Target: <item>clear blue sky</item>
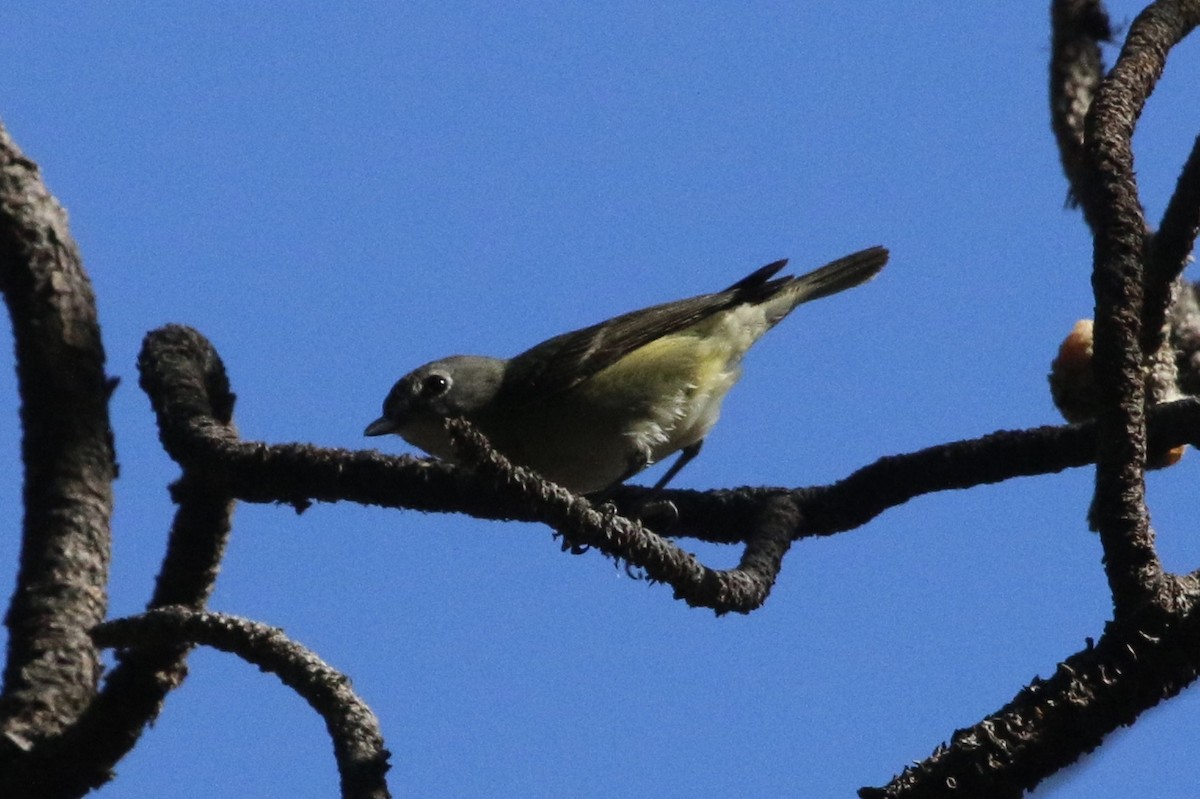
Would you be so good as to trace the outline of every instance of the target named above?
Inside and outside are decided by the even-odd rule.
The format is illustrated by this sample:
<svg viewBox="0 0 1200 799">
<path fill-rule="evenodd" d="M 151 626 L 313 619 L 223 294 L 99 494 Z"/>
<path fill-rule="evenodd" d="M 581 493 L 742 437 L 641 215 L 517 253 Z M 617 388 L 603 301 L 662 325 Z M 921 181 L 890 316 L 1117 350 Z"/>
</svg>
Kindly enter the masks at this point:
<svg viewBox="0 0 1200 799">
<path fill-rule="evenodd" d="M 178 471 L 162 452 L 133 364 L 144 332 L 168 321 L 195 325 L 219 347 L 238 395 L 237 420 L 246 439 L 408 451 L 401 441 L 361 438 L 395 377 L 429 359 L 462 351 L 511 355 L 548 336 L 637 307 L 720 288 L 767 261 L 790 256 L 797 271 L 877 242 L 892 248 L 892 263 L 874 284 L 801 309 L 756 347 L 702 456 L 678 478 L 685 487 L 824 483 L 884 455 L 996 430 L 1057 422 L 1044 379 L 1056 345 L 1077 318 L 1090 315 L 1090 239 L 1066 195 L 1047 118 L 1048 11 L 1041 3 L 923 5 L 602 3 L 582 4 L 36 3 L 17 0 L 0 7 L 0 115 L 66 207 L 97 292 L 111 372 L 123 378 L 112 404 L 119 458 L 111 612 L 138 612 L 151 590 L 172 512 L 165 488 Z M 1091 472 L 1081 470 L 915 500 L 851 534 L 795 546 L 767 606 L 748 617 L 715 618 L 629 577 L 598 554 L 564 555 L 546 528 L 336 504 L 309 510 L 242 505 L 211 607 L 278 625 L 346 673 L 380 717 L 393 756 L 392 789 L 408 796 L 848 796 L 861 784 L 880 784 L 1100 634 L 1110 610 L 1097 539 L 1085 529 Z M 280 683 L 225 654 L 202 651 L 156 725 L 99 797 L 334 796 L 338 779 L 322 722 Z M 1200 704 L 1193 690 L 1154 712 L 1037 794 L 1056 797 L 1187 796 L 1195 791 Z M 1135 141 L 1144 200 L 1156 220 L 1200 123 L 1200 47 L 1192 40 L 1176 55 Z M 1200 457 L 1193 453 L 1177 469 L 1151 477 L 1150 497 L 1167 567 L 1184 571 L 1200 564 L 1193 505 Z M 12 370 L 0 377 L 0 458 L 16 464 L 19 432 Z M 0 551 L 0 595 L 10 595 L 19 522 L 10 512 Z M 19 507 L 19 474 L 10 466 L 0 481 L 0 507 Z M 732 564 L 734 551 L 703 547 L 708 562 Z M 1112 4 L 1115 22 L 1129 22 L 1140 5 Z"/>
</svg>

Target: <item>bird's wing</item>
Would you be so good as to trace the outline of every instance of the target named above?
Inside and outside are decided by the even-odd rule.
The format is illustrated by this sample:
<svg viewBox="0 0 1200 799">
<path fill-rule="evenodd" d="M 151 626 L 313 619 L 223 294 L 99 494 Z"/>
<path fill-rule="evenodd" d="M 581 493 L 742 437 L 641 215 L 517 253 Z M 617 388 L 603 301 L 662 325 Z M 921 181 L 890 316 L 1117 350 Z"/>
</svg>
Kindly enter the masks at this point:
<svg viewBox="0 0 1200 799">
<path fill-rule="evenodd" d="M 658 305 L 621 315 L 592 326 L 560 335 L 543 342 L 512 359 L 506 371 L 502 390 L 512 402 L 532 400 L 566 390 L 589 378 L 634 350 L 654 340 L 686 328 L 716 313 L 743 303 L 765 300 L 789 282 L 789 278 L 771 279 L 788 261 L 780 260 L 763 267 L 723 291 Z"/>
</svg>

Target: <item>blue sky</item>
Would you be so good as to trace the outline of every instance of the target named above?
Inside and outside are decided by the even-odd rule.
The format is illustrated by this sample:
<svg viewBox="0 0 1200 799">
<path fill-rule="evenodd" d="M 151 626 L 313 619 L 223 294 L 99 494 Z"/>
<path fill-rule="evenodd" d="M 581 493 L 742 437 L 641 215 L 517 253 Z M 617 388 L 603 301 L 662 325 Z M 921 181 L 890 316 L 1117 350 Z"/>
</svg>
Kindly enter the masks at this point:
<svg viewBox="0 0 1200 799">
<path fill-rule="evenodd" d="M 547 337 L 634 308 L 720 288 L 776 257 L 801 271 L 868 244 L 888 245 L 893 261 L 875 283 L 801 309 L 756 347 L 703 454 L 677 478 L 684 487 L 824 483 L 884 455 L 995 431 L 1057 422 L 1044 377 L 1057 343 L 1090 308 L 1090 238 L 1066 196 L 1047 117 L 1048 10 L 1039 4 L 863 6 L 817 0 L 802 4 L 594 4 L 35 3 L 18 0 L 1 8 L 0 116 L 66 207 L 97 292 L 111 372 L 123 379 L 112 405 L 119 459 L 111 612 L 136 613 L 149 595 L 172 513 L 165 487 L 178 470 L 162 452 L 133 364 L 144 332 L 169 321 L 194 325 L 217 345 L 238 395 L 237 422 L 245 439 L 408 451 L 401 441 L 361 438 L 395 378 L 429 359 L 461 351 L 510 356 Z M 348 675 L 379 716 L 393 756 L 392 790 L 414 796 L 849 796 L 859 785 L 880 784 L 1100 634 L 1110 610 L 1097 539 L 1086 531 L 1088 469 L 918 499 L 845 536 L 794 546 L 767 606 L 748 617 L 714 618 L 626 575 L 598 554 L 564 555 L 546 528 L 351 506 L 318 506 L 298 517 L 288 508 L 242 505 L 211 607 L 280 626 Z M 224 654 L 199 651 L 188 679 L 100 797 L 333 796 L 338 779 L 321 721 L 281 684 Z M 1199 703 L 1193 690 L 1149 714 L 1036 795 L 1060 797 L 1183 796 L 1194 790 Z M 1135 138 L 1143 200 L 1156 220 L 1200 124 L 1200 46 L 1189 40 L 1173 58 Z M 1187 571 L 1200 563 L 1192 510 L 1198 455 L 1152 480 L 1149 493 L 1167 567 Z M 16 390 L 10 369 L 0 381 L 0 458 L 17 463 Z M 0 506 L 19 506 L 19 475 L 0 477 Z M 0 540 L 0 563 L 15 562 L 16 517 Z M 733 564 L 734 550 L 699 546 L 707 563 Z M 1114 22 L 1128 24 L 1140 5 L 1113 3 Z M 13 566 L 0 571 L 0 594 L 10 595 Z"/>
</svg>

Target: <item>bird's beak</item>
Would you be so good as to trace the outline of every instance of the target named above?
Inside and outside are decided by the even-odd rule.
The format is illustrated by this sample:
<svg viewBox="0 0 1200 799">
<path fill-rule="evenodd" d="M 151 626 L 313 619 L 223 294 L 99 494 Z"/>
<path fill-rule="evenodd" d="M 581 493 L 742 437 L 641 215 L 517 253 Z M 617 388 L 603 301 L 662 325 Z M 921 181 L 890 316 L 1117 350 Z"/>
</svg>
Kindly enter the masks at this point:
<svg viewBox="0 0 1200 799">
<path fill-rule="evenodd" d="M 385 417 L 381 417 L 374 421 L 367 426 L 364 431 L 364 436 L 378 436 L 396 432 L 396 425 L 392 421 Z"/>
</svg>

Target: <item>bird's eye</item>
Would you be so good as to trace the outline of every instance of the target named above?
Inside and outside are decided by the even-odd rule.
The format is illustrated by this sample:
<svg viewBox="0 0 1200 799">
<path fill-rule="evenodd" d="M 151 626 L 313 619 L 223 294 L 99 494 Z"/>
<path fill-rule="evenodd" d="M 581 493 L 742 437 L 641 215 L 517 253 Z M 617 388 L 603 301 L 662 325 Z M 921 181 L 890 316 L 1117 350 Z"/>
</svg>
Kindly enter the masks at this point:
<svg viewBox="0 0 1200 799">
<path fill-rule="evenodd" d="M 424 378 L 421 384 L 420 391 L 421 398 L 429 399 L 440 396 L 448 391 L 451 384 L 451 380 L 447 375 L 439 373 L 433 373 Z"/>
</svg>

